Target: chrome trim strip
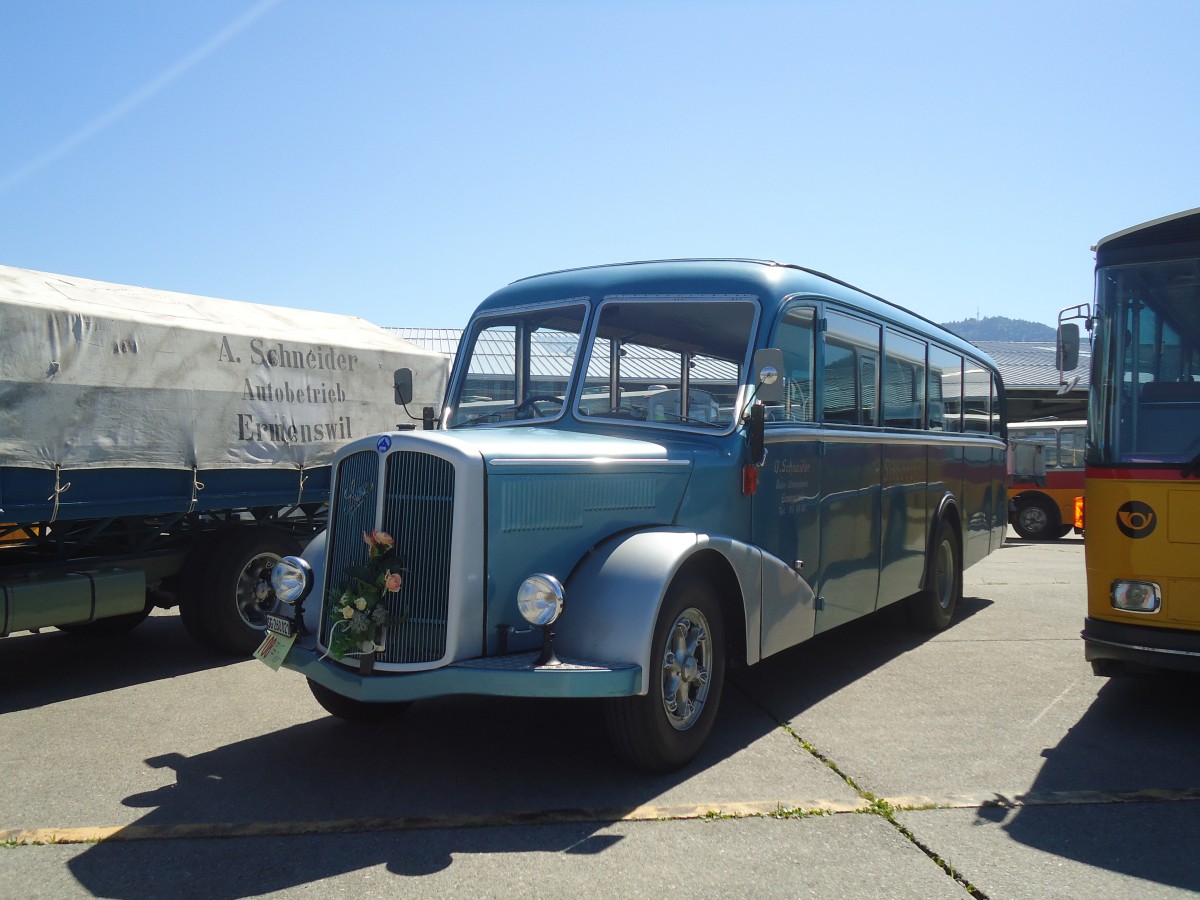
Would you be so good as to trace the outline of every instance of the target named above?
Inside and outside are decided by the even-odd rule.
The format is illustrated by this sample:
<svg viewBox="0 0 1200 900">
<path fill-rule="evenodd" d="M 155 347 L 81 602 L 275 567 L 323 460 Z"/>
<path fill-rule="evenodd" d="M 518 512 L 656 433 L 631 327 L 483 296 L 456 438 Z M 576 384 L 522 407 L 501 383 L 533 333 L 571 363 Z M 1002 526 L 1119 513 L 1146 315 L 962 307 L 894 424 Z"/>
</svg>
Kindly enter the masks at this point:
<svg viewBox="0 0 1200 900">
<path fill-rule="evenodd" d="M 690 460 L 651 458 L 637 458 L 633 459 L 619 458 L 592 457 L 575 459 L 549 458 L 495 459 L 488 462 L 488 466 L 517 468 L 526 467 L 569 467 L 582 466 L 619 467 L 642 467 L 646 466 L 669 467 L 690 467 L 692 464 Z"/>
<path fill-rule="evenodd" d="M 776 441 L 791 440 L 802 437 L 833 443 L 898 443 L 934 446 L 991 447 L 997 449 L 1007 449 L 1005 442 L 995 437 L 982 435 L 975 437 L 965 433 L 955 432 L 944 433 L 938 432 L 913 433 L 876 430 L 848 431 L 825 429 L 813 424 L 796 423 L 792 426 L 778 423 L 767 423 L 766 440 L 768 444 Z"/>
</svg>

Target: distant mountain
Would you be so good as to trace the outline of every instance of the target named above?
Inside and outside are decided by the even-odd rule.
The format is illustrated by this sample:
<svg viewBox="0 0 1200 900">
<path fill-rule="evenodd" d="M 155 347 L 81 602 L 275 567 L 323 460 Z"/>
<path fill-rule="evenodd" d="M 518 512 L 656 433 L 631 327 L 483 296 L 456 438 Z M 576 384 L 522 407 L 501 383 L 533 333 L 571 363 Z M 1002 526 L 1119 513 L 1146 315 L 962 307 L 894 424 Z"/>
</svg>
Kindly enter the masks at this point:
<svg viewBox="0 0 1200 900">
<path fill-rule="evenodd" d="M 943 323 L 942 327 L 969 341 L 992 341 L 1021 342 L 1054 341 L 1056 337 L 1055 328 L 1041 323 L 998 316 Z"/>
</svg>

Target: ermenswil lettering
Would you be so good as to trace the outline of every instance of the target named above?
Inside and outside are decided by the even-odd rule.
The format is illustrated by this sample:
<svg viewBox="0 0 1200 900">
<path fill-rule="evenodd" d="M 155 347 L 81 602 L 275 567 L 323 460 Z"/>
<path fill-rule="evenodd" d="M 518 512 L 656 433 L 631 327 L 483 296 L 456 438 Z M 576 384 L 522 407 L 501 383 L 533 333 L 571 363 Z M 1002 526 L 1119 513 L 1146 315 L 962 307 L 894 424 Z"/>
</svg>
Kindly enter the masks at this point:
<svg viewBox="0 0 1200 900">
<path fill-rule="evenodd" d="M 312 424 L 300 424 L 282 419 L 275 421 L 257 421 L 252 414 L 238 413 L 238 441 L 247 442 L 261 442 L 265 441 L 292 444 L 316 443 L 330 441 L 344 442 L 353 438 L 350 417 L 341 415 L 336 421 Z"/>
</svg>

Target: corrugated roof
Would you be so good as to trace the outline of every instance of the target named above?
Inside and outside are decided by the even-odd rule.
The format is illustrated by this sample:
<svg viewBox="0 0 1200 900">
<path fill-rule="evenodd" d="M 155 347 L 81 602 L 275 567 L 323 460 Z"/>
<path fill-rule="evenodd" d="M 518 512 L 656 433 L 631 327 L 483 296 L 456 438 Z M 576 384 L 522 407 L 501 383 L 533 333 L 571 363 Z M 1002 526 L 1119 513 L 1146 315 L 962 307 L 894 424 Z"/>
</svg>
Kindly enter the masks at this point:
<svg viewBox="0 0 1200 900">
<path fill-rule="evenodd" d="M 1057 389 L 1059 382 L 1058 370 L 1055 365 L 1056 342 L 1014 342 L 978 341 L 974 344 L 990 355 L 999 367 L 1007 389 Z M 1068 377 L 1080 376 L 1077 389 L 1086 390 L 1090 383 L 1090 349 L 1084 341 L 1080 348 L 1079 368 L 1068 373 Z"/>
<path fill-rule="evenodd" d="M 1056 391 L 1059 384 L 1058 372 L 1055 366 L 1055 342 L 1018 342 L 978 341 L 974 344 L 992 357 L 1000 368 L 1007 389 L 1015 389 Z M 534 337 L 533 356 L 537 376 L 565 378 L 569 368 L 569 358 L 574 346 L 562 347 L 562 339 L 549 335 Z M 392 332 L 422 347 L 450 355 L 452 362 L 464 329 L 414 328 L 392 327 L 383 329 Z M 648 357 L 638 360 L 640 371 L 629 375 L 635 378 L 668 378 L 675 374 L 664 370 L 664 366 Z M 1080 366 L 1068 376 L 1080 375 L 1077 390 L 1085 391 L 1089 386 L 1090 349 L 1085 342 L 1080 349 Z M 494 341 L 486 348 L 489 355 L 494 354 L 498 360 L 511 358 L 511 346 L 501 346 L 501 342 Z M 693 377 L 729 378 L 729 373 L 697 372 Z M 497 368 L 496 372 L 508 371 L 506 365 Z M 636 361 L 628 358 L 625 363 Z"/>
</svg>

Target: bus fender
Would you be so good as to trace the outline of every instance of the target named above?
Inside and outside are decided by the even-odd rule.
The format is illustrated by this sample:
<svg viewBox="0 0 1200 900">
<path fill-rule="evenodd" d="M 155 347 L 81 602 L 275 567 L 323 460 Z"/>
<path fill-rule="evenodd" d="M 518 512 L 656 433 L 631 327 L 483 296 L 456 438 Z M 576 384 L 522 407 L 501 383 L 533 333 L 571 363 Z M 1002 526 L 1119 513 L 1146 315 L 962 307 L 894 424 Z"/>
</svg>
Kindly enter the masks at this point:
<svg viewBox="0 0 1200 900">
<path fill-rule="evenodd" d="M 556 648 L 561 656 L 622 664 L 637 664 L 641 670 L 638 694 L 646 694 L 652 634 L 664 598 L 674 579 L 697 555 L 715 551 L 729 564 L 740 588 L 740 597 L 733 600 L 743 610 L 744 622 L 727 621 L 727 634 L 744 628 L 746 634 L 757 635 L 760 615 L 757 599 L 761 594 L 761 549 L 730 538 L 676 529 L 658 529 L 615 536 L 595 548 L 572 572 L 564 586 L 565 598 L 563 613 L 555 627 Z M 757 640 L 747 640 L 757 659 Z"/>
<path fill-rule="evenodd" d="M 927 540 L 924 583 L 926 588 L 931 587 L 928 583 L 931 574 L 934 570 L 934 558 L 936 537 L 943 521 L 947 520 L 951 522 L 959 541 L 960 569 L 965 565 L 961 557 L 965 552 L 965 536 L 963 532 L 963 521 L 957 502 L 951 493 L 947 493 L 942 498 L 931 520 Z"/>
</svg>

